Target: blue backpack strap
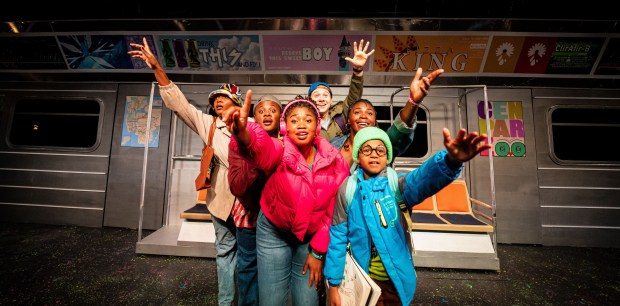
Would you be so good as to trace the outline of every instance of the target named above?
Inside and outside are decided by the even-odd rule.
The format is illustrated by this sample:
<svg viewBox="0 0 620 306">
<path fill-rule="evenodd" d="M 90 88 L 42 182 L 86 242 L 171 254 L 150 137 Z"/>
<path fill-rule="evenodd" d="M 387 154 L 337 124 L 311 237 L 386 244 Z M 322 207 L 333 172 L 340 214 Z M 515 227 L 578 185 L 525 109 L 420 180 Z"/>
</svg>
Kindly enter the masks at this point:
<svg viewBox="0 0 620 306">
<path fill-rule="evenodd" d="M 401 211 L 402 209 L 402 205 L 404 205 L 404 201 L 400 190 L 398 184 L 398 175 L 396 171 L 391 167 L 388 166 L 387 169 L 388 180 L 390 187 L 390 188 L 396 199 L 397 203 L 401 206 Z"/>
<path fill-rule="evenodd" d="M 410 214 L 410 210 L 405 203 L 401 192 L 398 185 L 398 175 L 396 171 L 391 167 L 387 167 L 388 175 L 388 180 L 391 189 L 395 197 L 400 209 L 404 216 L 407 223 L 405 226 L 403 223 L 403 228 L 410 231 L 412 226 L 412 222 Z"/>
</svg>

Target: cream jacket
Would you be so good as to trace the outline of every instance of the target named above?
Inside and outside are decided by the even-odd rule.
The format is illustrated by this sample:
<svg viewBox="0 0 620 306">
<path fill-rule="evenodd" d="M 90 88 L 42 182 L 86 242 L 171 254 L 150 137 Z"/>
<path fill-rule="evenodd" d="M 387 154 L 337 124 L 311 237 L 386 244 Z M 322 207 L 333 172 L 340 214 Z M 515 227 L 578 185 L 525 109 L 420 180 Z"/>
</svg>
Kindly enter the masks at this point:
<svg viewBox="0 0 620 306">
<path fill-rule="evenodd" d="M 212 121 L 216 120 L 216 129 L 214 133 L 212 144 L 217 165 L 212 176 L 212 187 L 208 189 L 206 202 L 210 213 L 214 216 L 222 220 L 226 220 L 229 216 L 235 199 L 230 190 L 228 180 L 228 170 L 229 166 L 228 161 L 229 144 L 231 136 L 224 122 L 211 115 L 204 113 L 199 109 L 189 103 L 185 96 L 173 82 L 165 86 L 159 86 L 160 94 L 166 106 L 170 109 L 190 128 L 199 135 L 202 140 L 206 143 L 208 139 L 209 131 Z M 194 188 L 193 184 L 187 188 Z"/>
</svg>

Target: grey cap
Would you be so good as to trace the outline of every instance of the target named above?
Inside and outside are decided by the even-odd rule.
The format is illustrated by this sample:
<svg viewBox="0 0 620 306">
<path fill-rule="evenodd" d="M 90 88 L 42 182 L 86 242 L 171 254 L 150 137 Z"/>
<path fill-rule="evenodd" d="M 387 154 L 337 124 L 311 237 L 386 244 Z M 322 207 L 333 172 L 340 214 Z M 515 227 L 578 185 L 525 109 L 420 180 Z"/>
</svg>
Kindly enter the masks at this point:
<svg viewBox="0 0 620 306">
<path fill-rule="evenodd" d="M 282 109 L 282 105 L 278 98 L 272 95 L 264 95 L 262 96 L 261 96 L 255 106 L 255 110 L 257 108 L 259 104 L 265 101 L 271 101 L 276 103 L 280 108 L 281 111 Z"/>
</svg>

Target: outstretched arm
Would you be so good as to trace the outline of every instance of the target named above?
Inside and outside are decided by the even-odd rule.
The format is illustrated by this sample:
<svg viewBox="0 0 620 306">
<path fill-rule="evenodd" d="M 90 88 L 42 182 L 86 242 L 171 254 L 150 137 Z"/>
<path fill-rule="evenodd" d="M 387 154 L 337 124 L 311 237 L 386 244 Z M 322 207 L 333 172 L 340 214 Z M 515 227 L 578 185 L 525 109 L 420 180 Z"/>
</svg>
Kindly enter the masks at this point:
<svg viewBox="0 0 620 306">
<path fill-rule="evenodd" d="M 428 95 L 431 85 L 436 78 L 441 75 L 444 71 L 443 69 L 439 69 L 435 70 L 426 76 L 422 77 L 423 68 L 419 67 L 410 85 L 409 104 L 408 102 L 399 114 L 402 121 L 410 127 L 413 125 L 414 119 L 420 104 L 422 103 L 424 98 Z"/>
<path fill-rule="evenodd" d="M 167 75 L 152 52 L 145 37 L 143 37 L 143 44 L 131 43 L 130 46 L 139 49 L 127 52 L 134 58 L 139 58 L 145 61 L 148 67 L 153 70 L 157 81 L 160 86 L 165 86 L 171 83 L 171 82 Z"/>
<path fill-rule="evenodd" d="M 341 114 L 346 118 L 350 106 L 363 97 L 363 68 L 369 56 L 373 54 L 375 50 L 374 49 L 367 53 L 366 52 L 369 46 L 370 42 L 366 42 L 365 47 L 363 38 L 358 45 L 357 42 L 354 42 L 354 54 L 353 58 L 347 56 L 345 60 L 351 63 L 353 68 L 353 76 L 351 79 L 347 96 L 344 100 L 344 106 Z"/>
<path fill-rule="evenodd" d="M 476 132 L 467 133 L 466 129 L 461 128 L 454 139 L 450 139 L 450 132 L 447 128 L 443 128 L 444 144 L 448 153 L 448 159 L 453 163 L 459 165 L 470 160 L 483 151 L 492 148 L 490 144 L 486 143 L 487 138 L 486 134 L 480 135 Z"/>
</svg>

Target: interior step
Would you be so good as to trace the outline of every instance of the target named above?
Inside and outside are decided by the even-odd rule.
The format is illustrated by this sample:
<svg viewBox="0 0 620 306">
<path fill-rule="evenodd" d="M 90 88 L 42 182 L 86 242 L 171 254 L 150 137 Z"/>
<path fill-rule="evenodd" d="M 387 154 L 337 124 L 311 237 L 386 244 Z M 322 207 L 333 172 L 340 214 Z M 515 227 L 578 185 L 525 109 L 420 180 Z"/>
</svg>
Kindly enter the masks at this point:
<svg viewBox="0 0 620 306">
<path fill-rule="evenodd" d="M 177 225 L 173 226 L 164 226 L 151 234 L 139 240 L 136 244 L 136 254 L 164 255 L 177 256 L 200 257 L 215 258 L 216 255 L 214 243 L 189 243 L 185 245 L 178 243 L 179 236 L 181 231 L 182 225 Z"/>
<path fill-rule="evenodd" d="M 154 232 L 137 242 L 136 247 L 136 253 L 145 254 L 200 257 L 215 258 L 216 254 L 215 247 L 215 231 L 212 222 L 206 221 L 200 221 L 184 220 L 180 226 L 165 226 Z"/>
<path fill-rule="evenodd" d="M 452 268 L 461 269 L 468 269 L 499 270 L 499 260 L 489 233 L 472 233 L 425 231 L 412 231 L 411 236 L 414 249 L 413 254 L 414 263 L 416 267 Z"/>
</svg>

